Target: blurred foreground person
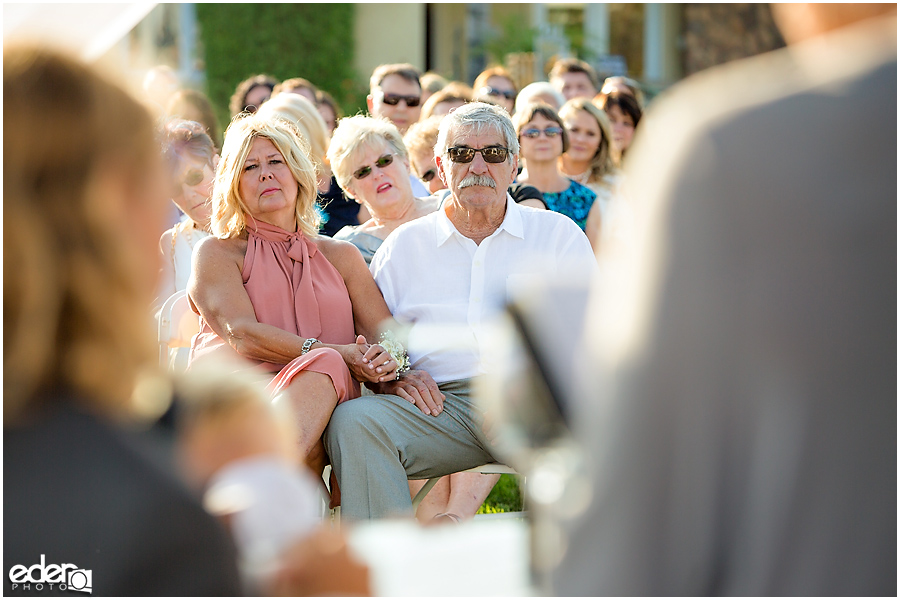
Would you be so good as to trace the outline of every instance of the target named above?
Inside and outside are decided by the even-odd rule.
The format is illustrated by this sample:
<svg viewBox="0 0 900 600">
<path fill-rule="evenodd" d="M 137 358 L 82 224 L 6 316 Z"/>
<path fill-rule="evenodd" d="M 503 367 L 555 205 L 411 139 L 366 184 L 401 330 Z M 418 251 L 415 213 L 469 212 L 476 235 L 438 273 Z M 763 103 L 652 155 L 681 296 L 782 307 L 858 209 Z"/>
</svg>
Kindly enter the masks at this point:
<svg viewBox="0 0 900 600">
<path fill-rule="evenodd" d="M 147 309 L 154 295 L 159 264 L 157 241 L 168 207 L 163 165 L 155 143 L 153 118 L 131 97 L 84 66 L 47 50 L 13 47 L 4 49 L 4 535 L 4 595 L 65 592 L 69 588 L 101 595 L 234 595 L 240 593 L 233 546 L 222 528 L 175 477 L 158 441 L 129 427 L 141 416 L 132 394 L 140 370 L 156 360 Z"/>
<path fill-rule="evenodd" d="M 368 569 L 354 559 L 346 549 L 343 538 L 322 521 L 324 496 L 320 480 L 304 466 L 295 441 L 298 431 L 285 395 L 270 399 L 265 389 L 256 378 L 235 372 L 225 364 L 205 369 L 201 368 L 175 381 L 180 401 L 174 410 L 179 464 L 186 479 L 204 495 L 204 505 L 208 511 L 220 517 L 232 535 L 238 549 L 239 563 L 245 591 L 249 595 L 268 595 L 278 591 L 299 575 L 316 582 L 315 586 L 293 590 L 293 594 L 328 595 L 369 595 Z M 325 543 L 336 551 L 321 555 L 311 554 L 299 562 L 294 556 L 297 546 L 318 546 Z"/>
<path fill-rule="evenodd" d="M 644 207 L 640 243 L 615 280 L 603 288 L 615 292 L 594 302 L 595 321 L 586 328 L 594 393 L 575 407 L 576 432 L 592 462 L 594 500 L 585 516 L 572 525 L 571 541 L 556 574 L 555 594 L 602 596 L 895 596 L 897 592 L 897 224 L 897 5 L 777 4 L 772 8 L 789 47 L 780 51 L 704 72 L 655 100 L 628 164 L 634 201 Z M 696 112 L 697 98 L 704 98 L 707 111 Z"/>
</svg>

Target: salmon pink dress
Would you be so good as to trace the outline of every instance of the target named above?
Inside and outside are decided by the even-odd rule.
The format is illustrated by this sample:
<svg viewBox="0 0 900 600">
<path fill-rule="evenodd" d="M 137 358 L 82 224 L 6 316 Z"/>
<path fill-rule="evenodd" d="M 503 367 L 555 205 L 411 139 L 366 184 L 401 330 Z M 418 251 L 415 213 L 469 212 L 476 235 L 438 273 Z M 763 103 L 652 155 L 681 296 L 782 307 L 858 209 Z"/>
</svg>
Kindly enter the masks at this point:
<svg viewBox="0 0 900 600">
<path fill-rule="evenodd" d="M 248 243 L 242 271 L 243 283 L 259 322 L 271 325 L 303 338 L 315 338 L 324 343 L 345 345 L 355 343 L 356 337 L 350 297 L 342 276 L 319 250 L 316 244 L 299 231 L 292 233 L 248 216 Z M 311 371 L 328 375 L 332 380 L 340 402 L 360 396 L 360 384 L 354 379 L 339 352 L 329 348 L 316 348 L 284 365 L 255 361 L 254 368 L 274 375 L 269 387 L 274 395 L 288 386 L 296 375 L 304 371 Z M 191 362 L 217 357 L 239 357 L 236 351 L 211 329 L 201 316 L 201 331 L 192 339 Z"/>
</svg>

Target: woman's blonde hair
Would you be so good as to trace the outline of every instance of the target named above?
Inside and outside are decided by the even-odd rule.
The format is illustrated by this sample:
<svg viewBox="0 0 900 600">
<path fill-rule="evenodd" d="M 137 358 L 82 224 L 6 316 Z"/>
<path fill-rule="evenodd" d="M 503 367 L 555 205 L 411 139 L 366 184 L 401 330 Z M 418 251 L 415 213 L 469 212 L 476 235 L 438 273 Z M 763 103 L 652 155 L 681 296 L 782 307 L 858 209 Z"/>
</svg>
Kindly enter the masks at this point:
<svg viewBox="0 0 900 600">
<path fill-rule="evenodd" d="M 18 420 L 39 403 L 52 401 L 52 390 L 67 390 L 91 410 L 119 418 L 133 413 L 132 395 L 138 373 L 155 359 L 150 312 L 153 274 L 145 272 L 150 253 L 140 253 L 140 244 L 128 242 L 135 235 L 122 229 L 121 210 L 147 199 L 148 179 L 161 173 L 152 115 L 125 91 L 82 64 L 48 49 L 21 46 L 5 48 L 3 71 L 4 153 L 4 423 Z M 160 211 L 166 200 L 160 196 Z"/>
<path fill-rule="evenodd" d="M 333 134 L 327 155 L 328 159 L 338 183 L 345 193 L 350 194 L 348 190 L 351 181 L 353 159 L 365 150 L 378 147 L 386 143 L 398 157 L 404 160 L 408 159 L 408 152 L 401 135 L 396 126 L 386 119 L 357 115 L 341 119 Z"/>
<path fill-rule="evenodd" d="M 329 133 L 326 124 L 314 104 L 300 94 L 282 93 L 270 99 L 259 110 L 259 114 L 280 117 L 293 123 L 310 146 L 310 157 L 319 169 L 323 166 L 329 143 Z"/>
<path fill-rule="evenodd" d="M 584 111 L 594 118 L 600 128 L 601 136 L 601 141 L 590 163 L 590 174 L 587 183 L 600 183 L 605 175 L 616 172 L 617 157 L 612 143 L 611 128 L 608 117 L 605 112 L 592 103 L 591 99 L 580 97 L 569 100 L 559 111 L 560 118 L 564 120 L 570 116 L 576 115 L 578 111 Z"/>
<path fill-rule="evenodd" d="M 240 182 L 244 165 L 253 143 L 258 137 L 270 140 L 280 152 L 299 186 L 295 206 L 295 215 L 298 226 L 303 233 L 309 236 L 318 235 L 320 218 L 316 208 L 317 183 L 315 166 L 309 157 L 309 145 L 293 124 L 283 118 L 267 114 L 254 114 L 235 118 L 226 131 L 222 154 L 217 170 L 212 198 L 213 212 L 210 225 L 214 234 L 223 239 L 235 237 L 243 233 L 247 226 L 248 207 L 240 194 Z"/>
</svg>

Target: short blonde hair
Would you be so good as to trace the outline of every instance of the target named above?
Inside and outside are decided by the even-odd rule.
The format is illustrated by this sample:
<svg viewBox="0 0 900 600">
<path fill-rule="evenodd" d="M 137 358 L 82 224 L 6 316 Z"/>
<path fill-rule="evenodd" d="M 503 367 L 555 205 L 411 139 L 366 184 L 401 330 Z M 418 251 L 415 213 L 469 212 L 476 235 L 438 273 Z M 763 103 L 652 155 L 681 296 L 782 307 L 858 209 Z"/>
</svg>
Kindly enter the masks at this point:
<svg viewBox="0 0 900 600">
<path fill-rule="evenodd" d="M 333 135 L 327 156 L 338 183 L 344 192 L 350 194 L 348 190 L 352 175 L 352 165 L 353 159 L 366 149 L 374 148 L 382 144 L 386 144 L 402 159 L 408 159 L 408 152 L 401 135 L 396 126 L 386 119 L 358 115 L 341 119 Z"/>
<path fill-rule="evenodd" d="M 154 365 L 154 343 L 148 310 L 152 297 L 147 275 L 133 263 L 138 243 L 130 244 L 118 221 L 102 211 L 110 192 L 104 188 L 102 178 L 111 171 L 126 194 L 134 194 L 136 202 L 160 160 L 152 116 L 136 99 L 89 67 L 52 50 L 23 46 L 5 48 L 3 62 L 4 162 L 4 425 L 15 421 L 40 400 L 53 401 L 44 393 L 55 388 L 71 390 L 80 402 L 105 415 L 119 417 L 138 416 L 131 397 L 140 370 Z"/>
<path fill-rule="evenodd" d="M 310 157 L 319 169 L 324 163 L 329 142 L 327 126 L 314 104 L 301 95 L 289 93 L 283 93 L 272 98 L 259 109 L 260 114 L 283 118 L 293 123 L 308 143 L 310 148 Z"/>
<path fill-rule="evenodd" d="M 309 146 L 293 124 L 282 118 L 266 114 L 235 117 L 226 132 L 222 154 L 217 170 L 212 198 L 213 212 L 211 223 L 213 234 L 223 239 L 239 236 L 247 227 L 246 216 L 249 212 L 246 204 L 240 194 L 240 181 L 244 165 L 253 143 L 258 137 L 270 140 L 283 156 L 298 185 L 298 192 L 295 205 L 295 215 L 299 229 L 308 236 L 314 236 L 318 233 L 320 218 L 316 210 L 317 183 L 315 166 L 309 157 Z"/>
</svg>

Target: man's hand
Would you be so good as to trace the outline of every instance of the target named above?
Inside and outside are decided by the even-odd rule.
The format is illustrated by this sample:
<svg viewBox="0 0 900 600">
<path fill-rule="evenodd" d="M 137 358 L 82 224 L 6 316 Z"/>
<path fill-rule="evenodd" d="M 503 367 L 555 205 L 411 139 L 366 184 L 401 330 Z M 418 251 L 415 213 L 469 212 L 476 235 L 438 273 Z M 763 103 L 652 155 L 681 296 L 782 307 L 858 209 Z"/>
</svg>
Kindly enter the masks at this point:
<svg viewBox="0 0 900 600">
<path fill-rule="evenodd" d="M 431 376 L 426 371 L 418 370 L 409 370 L 404 373 L 396 380 L 383 383 L 377 386 L 368 386 L 378 393 L 396 395 L 412 403 L 420 409 L 425 415 L 436 416 L 442 412 L 445 395 L 439 390 L 438 386 Z"/>
</svg>

